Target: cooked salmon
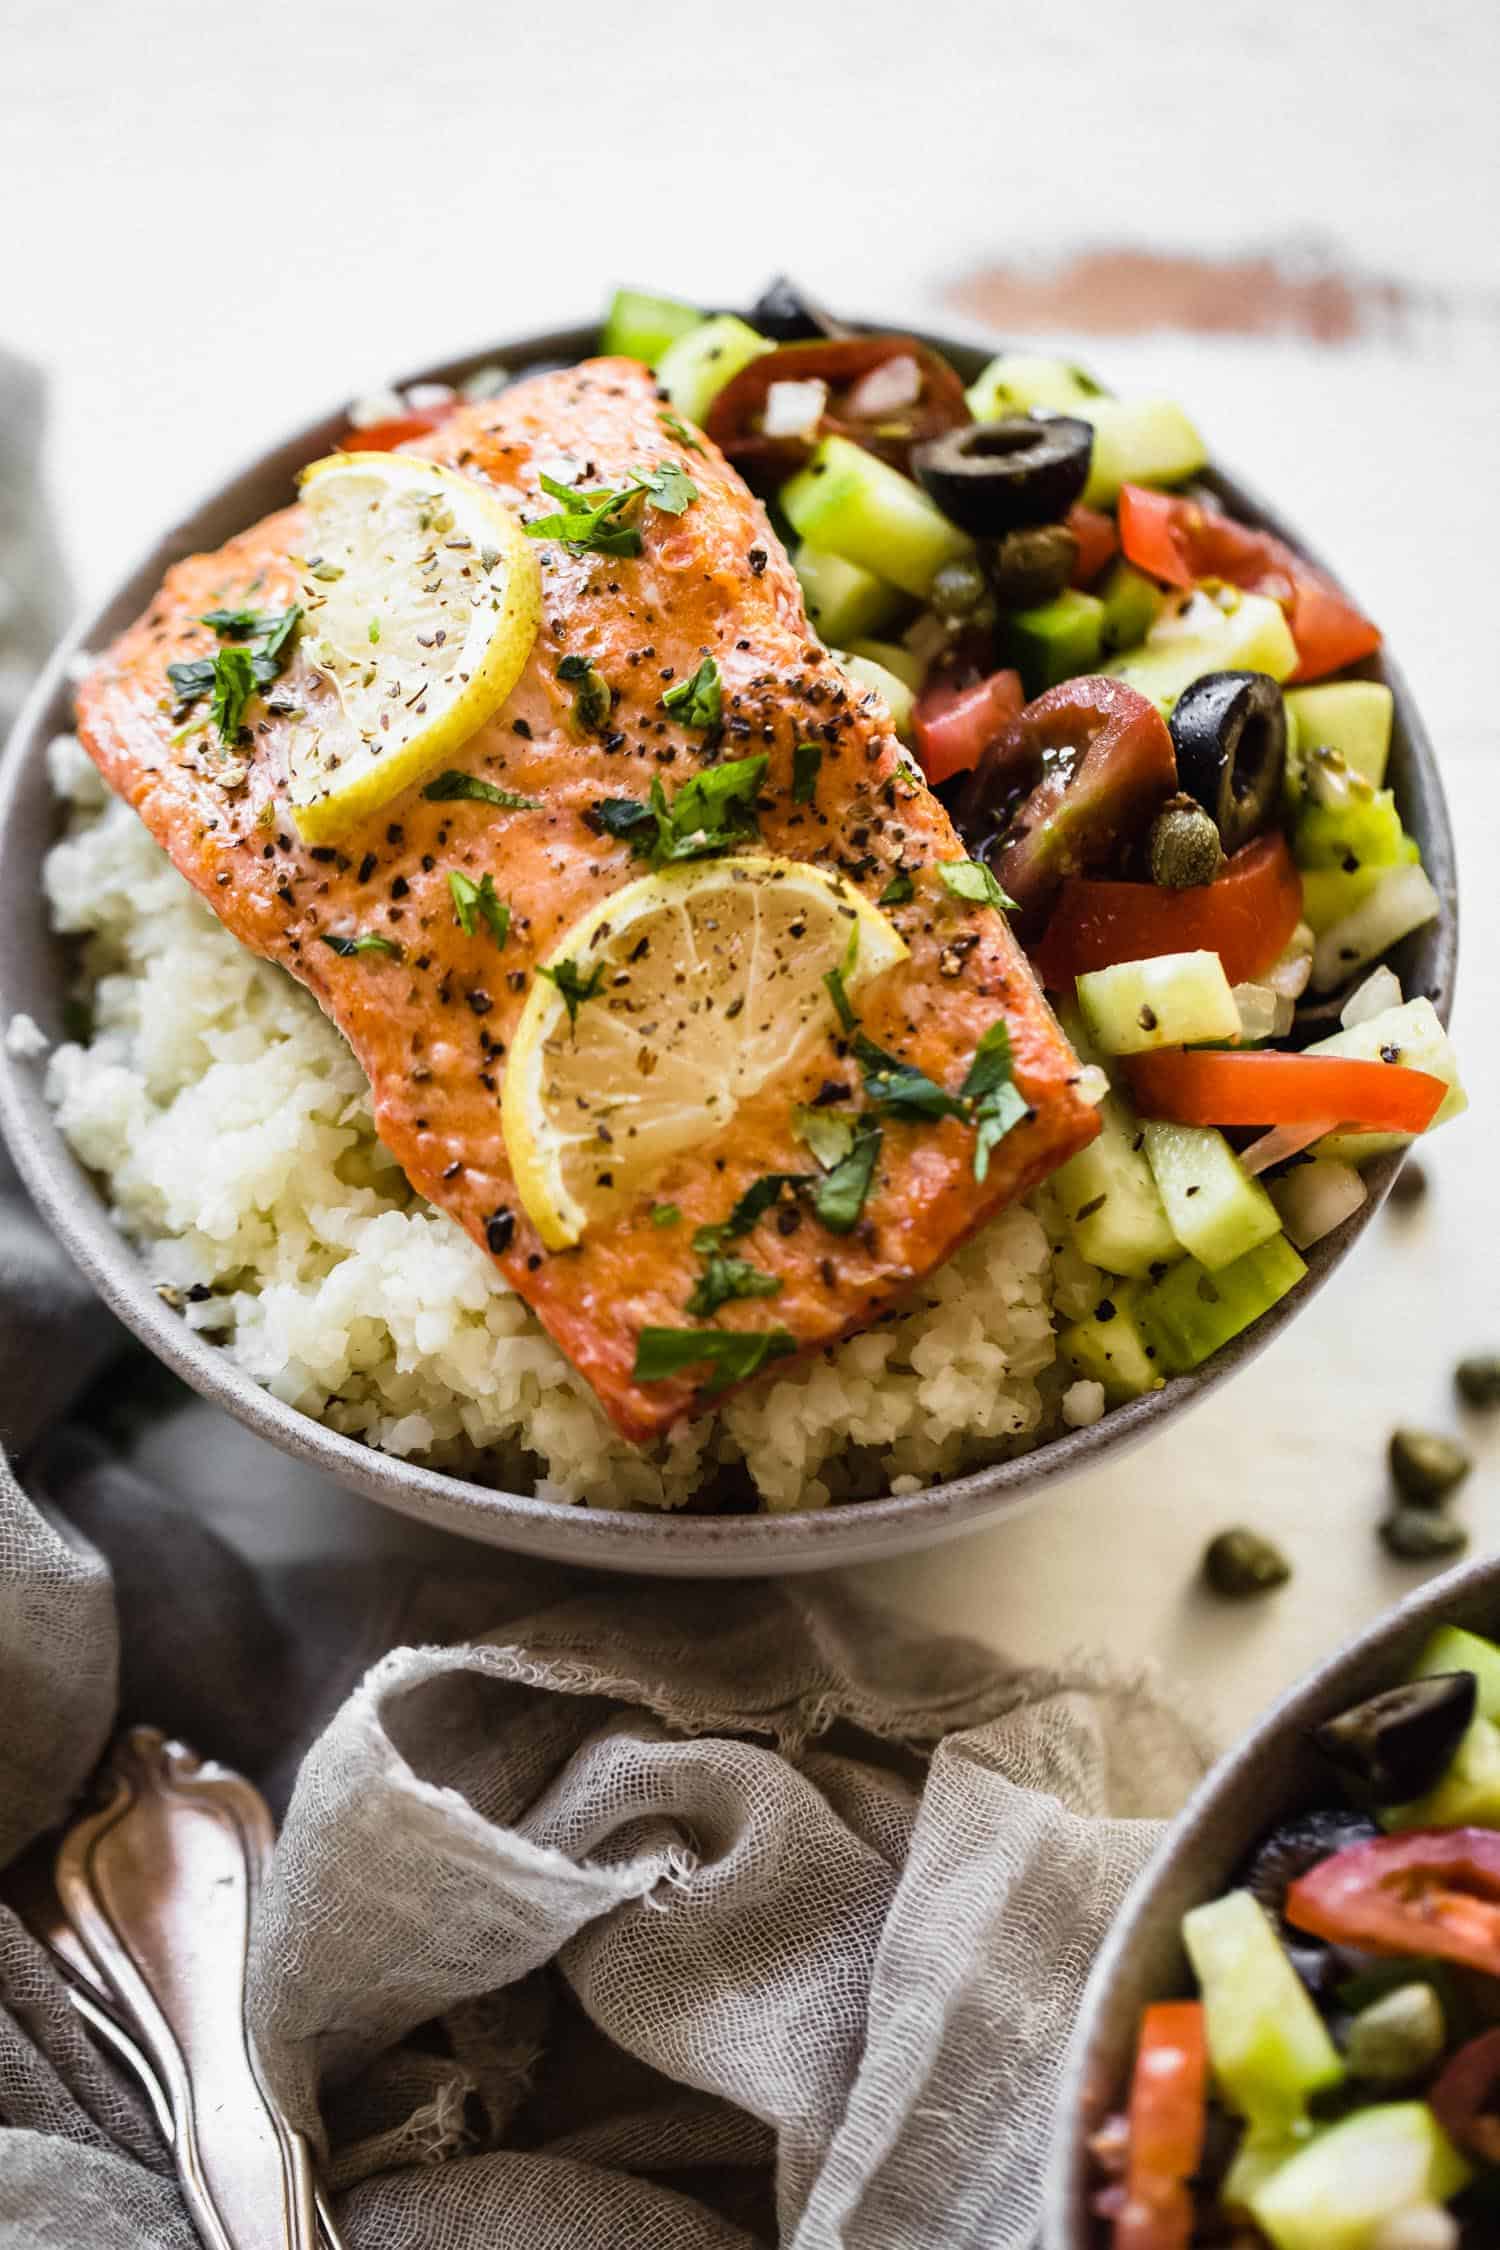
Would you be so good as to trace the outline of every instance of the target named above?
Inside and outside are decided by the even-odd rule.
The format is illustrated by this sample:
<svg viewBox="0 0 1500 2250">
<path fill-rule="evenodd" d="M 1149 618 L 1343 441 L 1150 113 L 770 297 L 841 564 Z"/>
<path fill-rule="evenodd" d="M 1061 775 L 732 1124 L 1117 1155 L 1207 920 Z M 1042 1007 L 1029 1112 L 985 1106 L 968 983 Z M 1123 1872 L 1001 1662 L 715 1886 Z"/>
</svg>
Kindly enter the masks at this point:
<svg viewBox="0 0 1500 2250">
<path fill-rule="evenodd" d="M 773 1302 L 730 1301 L 712 1319 L 723 1330 L 774 1327 L 806 1352 L 867 1326 L 994 1212 L 1036 1185 L 1096 1132 L 1078 1065 L 1000 911 L 955 896 L 923 870 L 964 853 L 942 804 L 913 777 L 878 697 L 861 693 L 808 628 L 797 579 L 758 502 L 706 438 L 687 453 L 645 370 L 630 360 L 595 360 L 462 407 L 412 448 L 493 485 L 528 520 L 556 508 L 539 484 L 565 458 L 581 487 L 624 485 L 641 465 L 674 458 L 689 467 L 699 498 L 679 515 L 642 510 L 643 552 L 631 558 L 541 542 L 543 622 L 522 678 L 504 706 L 451 763 L 523 802 L 433 801 L 414 786 L 332 846 L 306 846 L 288 810 L 288 760 L 297 696 L 317 689 L 295 647 L 283 677 L 250 703 L 237 753 L 213 758 L 184 736 L 166 666 L 214 654 L 207 612 L 250 604 L 265 612 L 299 599 L 306 523 L 295 505 L 172 569 L 148 610 L 97 663 L 79 692 L 79 726 L 90 755 L 234 936 L 303 982 L 345 1036 L 370 1080 L 379 1134 L 414 1186 L 486 1248 L 629 1438 L 644 1443 L 702 1404 L 701 1373 L 640 1382 L 633 1373 L 642 1330 L 694 1326 L 685 1308 L 703 1269 L 692 1239 L 768 1174 L 806 1174 L 809 1154 L 793 1133 L 794 1104 L 863 1100 L 858 1062 L 831 1017 L 827 1046 L 753 1095 L 715 1134 L 667 1163 L 648 1191 L 592 1225 L 576 1247 L 548 1252 L 519 1204 L 501 1128 L 500 1093 L 508 1046 L 536 970 L 580 918 L 641 871 L 627 838 L 600 831 L 598 804 L 681 784 L 716 759 L 765 753 L 757 849 L 835 871 L 886 906 L 910 954 L 859 996 L 863 1033 L 943 1088 L 956 1089 L 989 1027 L 1003 1022 L 1024 1110 L 975 1179 L 975 1129 L 965 1118 L 884 1118 L 879 1163 L 854 1230 L 835 1235 L 796 1197 L 767 1210 L 741 1248 L 781 1285 Z M 491 877 L 512 913 L 505 944 L 456 920 L 448 876 Z M 716 660 L 723 690 L 719 729 L 686 726 L 661 700 L 708 656 Z M 607 722 L 581 733 L 562 659 L 583 655 L 614 691 Z M 793 752 L 811 742 L 823 752 L 814 803 L 794 795 Z M 354 933 L 389 944 L 341 954 L 321 939 Z M 663 1228 L 650 1212 L 675 1204 L 684 1223 Z"/>
</svg>

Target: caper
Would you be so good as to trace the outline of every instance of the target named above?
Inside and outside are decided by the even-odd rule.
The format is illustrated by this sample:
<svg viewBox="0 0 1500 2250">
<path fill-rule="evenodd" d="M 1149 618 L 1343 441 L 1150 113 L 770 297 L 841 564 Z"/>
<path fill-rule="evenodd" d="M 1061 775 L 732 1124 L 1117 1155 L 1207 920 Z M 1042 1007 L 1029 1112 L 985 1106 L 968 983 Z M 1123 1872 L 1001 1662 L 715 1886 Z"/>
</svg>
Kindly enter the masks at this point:
<svg viewBox="0 0 1500 2250">
<path fill-rule="evenodd" d="M 1291 1577 L 1291 1566 L 1279 1549 L 1262 1535 L 1240 1526 L 1219 1533 L 1209 1544 L 1202 1558 L 1202 1572 L 1213 1591 L 1227 1598 L 1243 1598 L 1265 1592 L 1286 1582 Z"/>
<path fill-rule="evenodd" d="M 1471 1470 L 1472 1457 L 1460 1443 L 1443 1435 L 1400 1427 L 1390 1437 L 1388 1453 L 1392 1478 L 1405 1501 L 1419 1507 L 1436 1507 L 1458 1488 Z"/>
<path fill-rule="evenodd" d="M 1408 1561 L 1436 1560 L 1464 1551 L 1470 1535 L 1463 1526 L 1441 1512 L 1428 1507 L 1398 1505 L 1382 1520 L 1379 1527 L 1380 1536 L 1388 1551 L 1398 1559 Z"/>
<path fill-rule="evenodd" d="M 930 607 L 944 622 L 958 622 L 970 618 L 984 606 L 989 594 L 989 586 L 982 568 L 973 559 L 959 559 L 943 565 L 934 576 L 929 595 Z"/>
<path fill-rule="evenodd" d="M 1149 839 L 1149 861 L 1152 881 L 1161 887 L 1180 889 L 1212 883 L 1225 862 L 1219 829 L 1212 816 L 1191 798 L 1180 796 L 1171 799 L 1154 820 Z"/>
<path fill-rule="evenodd" d="M 1500 1407 L 1500 1354 L 1472 1355 L 1461 1361 L 1455 1371 L 1455 1385 L 1466 1404 L 1480 1409 Z"/>
<path fill-rule="evenodd" d="M 1062 524 L 1049 524 L 1012 530 L 1000 540 L 993 556 L 992 581 L 997 599 L 1005 609 L 1026 609 L 1054 599 L 1068 585 L 1079 558 L 1078 538 Z"/>
<path fill-rule="evenodd" d="M 1350 2070 L 1359 2078 L 1382 2085 L 1402 2086 L 1423 2076 L 1441 2057 L 1447 2039 L 1442 2004 L 1432 1986 L 1421 1981 L 1400 1985 L 1356 2014 L 1349 2025 L 1346 2052 Z"/>
</svg>

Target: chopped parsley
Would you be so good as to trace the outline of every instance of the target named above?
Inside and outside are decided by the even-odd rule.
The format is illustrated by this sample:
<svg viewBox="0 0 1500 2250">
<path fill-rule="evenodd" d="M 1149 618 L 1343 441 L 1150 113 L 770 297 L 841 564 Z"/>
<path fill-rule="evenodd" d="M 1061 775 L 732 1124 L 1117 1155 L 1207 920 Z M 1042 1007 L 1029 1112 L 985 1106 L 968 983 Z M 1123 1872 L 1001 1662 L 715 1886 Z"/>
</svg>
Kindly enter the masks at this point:
<svg viewBox="0 0 1500 2250">
<path fill-rule="evenodd" d="M 625 511 L 640 497 L 667 514 L 680 515 L 698 496 L 697 488 L 680 464 L 669 460 L 635 472 L 631 482 L 622 488 L 581 491 L 544 474 L 540 479 L 542 491 L 562 504 L 556 512 L 523 525 L 526 534 L 535 539 L 557 539 L 579 553 L 590 551 L 629 558 L 641 554 L 643 541 L 640 529 L 621 520 Z"/>
<path fill-rule="evenodd" d="M 1016 902 L 1007 895 L 988 866 L 979 861 L 966 859 L 957 861 L 937 863 L 937 872 L 951 894 L 968 902 L 988 905 L 1000 911 L 1014 910 Z"/>
<path fill-rule="evenodd" d="M 816 1218 L 833 1233 L 849 1233 L 858 1221 L 869 1192 L 883 1139 L 879 1126 L 863 1119 L 852 1135 L 850 1147 L 842 1159 L 831 1168 L 813 1192 L 812 1203 Z"/>
<path fill-rule="evenodd" d="M 175 695 L 173 718 L 182 718 L 192 705 L 212 690 L 216 677 L 217 657 L 181 660 L 167 664 L 167 676 Z"/>
<path fill-rule="evenodd" d="M 736 1240 L 749 1233 L 767 1211 L 782 1201 L 786 1192 L 799 1193 L 813 1183 L 814 1175 L 803 1173 L 768 1173 L 755 1180 L 737 1201 L 725 1221 L 696 1228 L 693 1238 L 693 1247 L 698 1256 L 707 1257 L 729 1241 Z"/>
<path fill-rule="evenodd" d="M 660 817 L 650 804 L 636 798 L 613 798 L 596 801 L 586 818 L 597 832 L 617 838 L 641 837 L 643 850 L 649 853 L 655 841 Z M 665 799 L 663 794 L 662 805 L 665 812 Z"/>
<path fill-rule="evenodd" d="M 826 972 L 822 980 L 829 993 L 841 1027 L 846 1032 L 853 1031 L 857 1020 L 845 987 L 843 967 L 837 967 Z"/>
<path fill-rule="evenodd" d="M 217 608 L 201 616 L 199 622 L 209 627 L 222 639 L 241 641 L 250 639 L 269 632 L 281 622 L 280 614 L 260 611 L 247 607 L 234 608 Z"/>
<path fill-rule="evenodd" d="M 814 801 L 817 781 L 823 758 L 822 747 L 816 744 L 804 742 L 796 745 L 793 754 L 793 778 L 792 795 L 795 802 L 809 805 Z"/>
<path fill-rule="evenodd" d="M 909 902 L 914 897 L 915 886 L 911 875 L 905 869 L 898 869 L 879 896 L 878 904 L 884 907 L 901 905 Z"/>
<path fill-rule="evenodd" d="M 223 640 L 238 644 L 222 647 L 214 657 L 179 661 L 167 665 L 167 676 L 175 695 L 174 718 L 180 718 L 205 696 L 210 697 L 210 719 L 223 743 L 236 742 L 251 695 L 271 684 L 284 669 L 303 611 L 297 604 L 282 612 L 263 612 L 247 608 L 211 610 L 199 619 Z"/>
<path fill-rule="evenodd" d="M 250 653 L 244 647 L 232 646 L 221 650 L 214 661 L 209 717 L 222 743 L 231 744 L 237 741 L 247 705 L 256 690 L 256 681 Z"/>
<path fill-rule="evenodd" d="M 664 430 L 687 450 L 703 455 L 705 450 L 701 443 L 674 412 L 664 408 L 658 412 L 658 420 Z"/>
<path fill-rule="evenodd" d="M 808 1148 L 823 1170 L 835 1168 L 849 1153 L 855 1137 L 855 1125 L 853 1119 L 824 1108 L 799 1103 L 792 1110 L 792 1129 L 795 1137 Z"/>
<path fill-rule="evenodd" d="M 423 789 L 422 796 L 428 801 L 445 802 L 473 799 L 508 809 L 525 810 L 541 809 L 541 800 L 506 790 L 477 776 L 454 769 L 447 769 Z"/>
<path fill-rule="evenodd" d="M 784 1329 L 740 1331 L 674 1329 L 648 1326 L 639 1332 L 632 1380 L 643 1383 L 663 1381 L 700 1367 L 712 1370 L 710 1379 L 703 1387 L 704 1397 L 717 1397 L 734 1384 L 751 1378 L 770 1362 L 795 1352 L 795 1339 Z"/>
<path fill-rule="evenodd" d="M 888 1054 L 862 1031 L 856 1031 L 852 1044 L 862 1072 L 865 1094 L 875 1108 L 883 1113 L 906 1121 L 936 1121 L 946 1117 L 967 1117 L 968 1107 L 966 1101 L 949 1093 L 916 1067 Z"/>
<path fill-rule="evenodd" d="M 536 973 L 554 984 L 566 1006 L 570 1025 L 576 1024 L 578 1010 L 581 1004 L 597 996 L 603 985 L 605 969 L 602 963 L 595 963 L 585 976 L 573 960 L 563 959 L 555 967 L 539 966 Z"/>
<path fill-rule="evenodd" d="M 400 947 L 396 942 L 376 933 L 364 933 L 351 937 L 319 932 L 322 942 L 338 955 L 345 958 L 366 954 L 380 954 L 394 957 L 399 955 Z"/>
<path fill-rule="evenodd" d="M 461 871 L 452 869 L 447 876 L 456 919 L 466 936 L 474 937 L 481 922 L 499 946 L 504 944 L 509 931 L 511 916 L 509 905 L 495 891 L 492 875 L 486 872 L 478 884 Z"/>
<path fill-rule="evenodd" d="M 687 1301 L 685 1309 L 691 1315 L 702 1318 L 711 1317 L 723 1304 L 736 1300 L 774 1296 L 781 1291 L 781 1280 L 739 1257 L 714 1251 L 707 1254 L 704 1270 Z"/>
<path fill-rule="evenodd" d="M 601 732 L 609 720 L 613 705 L 613 692 L 604 677 L 586 656 L 569 653 L 558 664 L 558 680 L 572 685 L 574 694 L 574 720 L 586 732 Z"/>
<path fill-rule="evenodd" d="M 977 1134 L 973 1163 L 974 1176 L 979 1183 L 986 1179 L 991 1151 L 1028 1113 L 1028 1104 L 1014 1081 L 1011 1043 L 1006 1025 L 997 1019 L 982 1036 L 973 1055 L 961 1089 L 962 1097 L 969 1103 Z"/>
<path fill-rule="evenodd" d="M 588 818 L 600 832 L 629 841 L 634 851 L 657 867 L 722 853 L 758 834 L 757 793 L 768 767 L 768 757 L 762 754 L 716 765 L 690 780 L 668 800 L 659 776 L 653 777 L 649 802 L 625 798 L 603 799 L 594 805 Z"/>
<path fill-rule="evenodd" d="M 671 1202 L 652 1204 L 649 1215 L 651 1223 L 656 1227 L 663 1228 L 680 1223 L 682 1215 L 679 1205 Z"/>
<path fill-rule="evenodd" d="M 722 682 L 716 661 L 712 655 L 706 655 L 689 679 L 676 682 L 663 693 L 661 701 L 663 707 L 678 716 L 681 724 L 706 731 L 718 727 L 722 713 Z"/>
<path fill-rule="evenodd" d="M 649 469 L 637 469 L 635 474 L 651 504 L 661 511 L 679 517 L 699 496 L 698 488 L 681 464 L 668 459 Z"/>
</svg>

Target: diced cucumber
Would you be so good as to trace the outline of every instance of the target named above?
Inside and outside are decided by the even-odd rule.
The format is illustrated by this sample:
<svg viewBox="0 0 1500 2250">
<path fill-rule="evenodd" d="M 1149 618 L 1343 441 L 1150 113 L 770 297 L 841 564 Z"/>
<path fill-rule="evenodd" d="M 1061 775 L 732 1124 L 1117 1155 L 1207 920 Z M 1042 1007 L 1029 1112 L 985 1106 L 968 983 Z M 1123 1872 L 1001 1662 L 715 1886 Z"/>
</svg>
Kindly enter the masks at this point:
<svg viewBox="0 0 1500 2250">
<path fill-rule="evenodd" d="M 1217 1272 L 1281 1231 L 1281 1220 L 1264 1187 L 1245 1172 L 1223 1134 L 1213 1128 L 1148 1121 L 1144 1124 L 1145 1150 L 1165 1211 L 1179 1244 L 1211 1272 Z"/>
<path fill-rule="evenodd" d="M 919 600 L 925 598 L 940 567 L 973 554 L 973 542 L 944 516 L 917 483 L 844 437 L 832 436 L 821 441 L 807 466 L 782 487 L 781 507 L 800 537 L 893 583 Z"/>
<path fill-rule="evenodd" d="M 1207 465 L 1207 448 L 1195 425 L 1177 403 L 1166 398 L 1132 399 L 1101 397 L 1070 405 L 1065 411 L 1092 422 L 1095 434 L 1090 472 L 1083 496 L 1084 503 L 1098 508 L 1114 504 L 1124 483 L 1154 486 L 1178 484 Z"/>
<path fill-rule="evenodd" d="M 1442 1079 L 1450 1089 L 1427 1131 L 1463 1113 L 1469 1102 L 1460 1082 L 1456 1052 L 1430 1001 L 1421 996 L 1336 1033 L 1310 1047 L 1307 1052 L 1399 1063 Z M 1389 1132 L 1345 1133 L 1329 1134 L 1315 1146 L 1315 1154 L 1357 1164 L 1374 1155 L 1408 1146 L 1413 1136 Z"/>
<path fill-rule="evenodd" d="M 802 541 L 793 562 L 802 589 L 810 623 L 826 645 L 844 648 L 878 633 L 899 615 L 906 601 L 900 590 L 842 557 Z"/>
<path fill-rule="evenodd" d="M 1500 1644 L 1458 1627 L 1444 1626 L 1437 1628 L 1424 1645 L 1409 1676 L 1413 1680 L 1464 1670 L 1473 1674 L 1477 1682 L 1477 1714 L 1490 1721 L 1500 1721 Z"/>
<path fill-rule="evenodd" d="M 1226 669 L 1260 670 L 1279 681 L 1288 679 L 1298 664 L 1298 653 L 1282 609 L 1274 600 L 1223 586 L 1211 594 L 1201 591 L 1166 606 L 1140 646 L 1104 664 L 1104 673 L 1126 680 L 1168 716 L 1183 690 L 1203 674 Z"/>
<path fill-rule="evenodd" d="M 1368 899 L 1387 871 L 1384 867 L 1362 867 L 1353 869 L 1302 870 L 1303 918 L 1318 937 L 1351 914 Z"/>
<path fill-rule="evenodd" d="M 1156 582 L 1120 558 L 1111 567 L 1097 590 L 1104 607 L 1101 633 L 1103 651 L 1112 654 L 1135 647 L 1144 640 L 1161 613 L 1165 598 Z"/>
<path fill-rule="evenodd" d="M 616 355 L 639 359 L 653 368 L 671 343 L 704 324 L 705 317 L 698 309 L 680 301 L 622 288 L 616 292 L 602 328 L 600 350 L 606 356 Z"/>
<path fill-rule="evenodd" d="M 846 645 L 849 654 L 873 663 L 905 684 L 914 696 L 920 694 L 925 680 L 926 667 L 914 653 L 903 645 L 869 638 L 861 638 Z"/>
<path fill-rule="evenodd" d="M 1267 1188 L 1289 1238 L 1299 1250 L 1305 1250 L 1349 1219 L 1367 1201 L 1367 1191 L 1359 1172 L 1347 1164 L 1325 1159 L 1295 1165 Z"/>
<path fill-rule="evenodd" d="M 860 654 L 836 652 L 844 668 L 861 692 L 875 690 L 883 697 L 889 709 L 894 730 L 902 741 L 911 741 L 915 697 L 907 683 L 880 663 Z"/>
<path fill-rule="evenodd" d="M 1500 1827 L 1500 1727 L 1493 1718 L 1478 1714 L 1462 1736 L 1444 1772 L 1430 1791 L 1405 1805 L 1384 1808 L 1380 1814 L 1381 1825 L 1390 1830 L 1473 1826 Z"/>
<path fill-rule="evenodd" d="M 1100 1133 L 1056 1172 L 1053 1182 L 1074 1245 L 1084 1259 L 1112 1274 L 1143 1277 L 1155 1266 L 1175 1259 L 1179 1249 L 1145 1156 L 1140 1123 L 1122 1094 L 1111 1092 L 1099 1106 Z"/>
<path fill-rule="evenodd" d="M 1381 682 L 1343 681 L 1291 690 L 1285 698 L 1292 742 L 1291 769 L 1294 775 L 1304 754 L 1322 745 L 1339 752 L 1350 770 L 1361 775 L 1377 789 L 1383 786 L 1392 732 L 1393 692 Z"/>
<path fill-rule="evenodd" d="M 1337 804 L 1318 803 L 1310 793 L 1302 802 L 1293 831 L 1293 855 L 1301 869 L 1352 869 L 1350 865 L 1390 867 L 1402 863 L 1407 842 L 1392 792 L 1373 790 L 1357 776 L 1357 788 Z"/>
<path fill-rule="evenodd" d="M 776 348 L 735 315 L 721 315 L 705 321 L 678 336 L 662 354 L 656 368 L 659 384 L 679 414 L 701 425 L 715 396 L 744 366 Z"/>
<path fill-rule="evenodd" d="M 1113 1286 L 1092 1313 L 1066 1327 L 1057 1338 L 1062 1359 L 1076 1377 L 1101 1383 L 1109 1405 L 1120 1404 L 1161 1387 L 1164 1380 L 1134 1317 L 1135 1284 L 1121 1282 Z"/>
<path fill-rule="evenodd" d="M 1439 918 L 1442 903 L 1419 863 L 1382 868 L 1378 881 L 1357 907 L 1321 932 L 1314 951 L 1312 982 L 1316 990 L 1333 991 L 1364 967 L 1377 960 L 1405 936 Z"/>
<path fill-rule="evenodd" d="M 1465 2187 L 1473 2174 L 1425 2101 L 1367 2105 L 1316 2135 L 1308 2145 L 1275 2170 L 1249 2198 L 1249 2212 L 1276 2250 L 1371 2250 L 1386 2222 L 1418 2208 L 1445 2204 Z"/>
<path fill-rule="evenodd" d="M 1022 355 L 1000 355 L 987 365 L 965 394 L 975 420 L 990 421 L 1038 409 L 1068 414 L 1105 396 L 1102 388 L 1085 371 L 1072 364 L 1055 359 Z"/>
<path fill-rule="evenodd" d="M 1341 2082 L 1345 2067 L 1319 2014 L 1293 1968 L 1264 1910 L 1248 1890 L 1236 1890 L 1189 1912 L 1183 1919 L 1182 1938 L 1201 1992 L 1209 2060 L 1220 2092 L 1233 2108 L 1263 2132 L 1290 2126 L 1300 2118 L 1311 2095 Z"/>
<path fill-rule="evenodd" d="M 1157 1351 L 1157 1362 L 1165 1373 L 1184 1373 L 1201 1364 L 1265 1313 L 1304 1277 L 1308 1268 L 1283 1234 L 1278 1233 L 1231 1264 L 1212 1274 L 1196 1260 L 1184 1259 L 1144 1293 L 1136 1310 L 1143 1335 Z"/>
<path fill-rule="evenodd" d="M 1123 962 L 1077 976 L 1077 996 L 1089 1033 L 1106 1055 L 1119 1056 L 1146 1052 L 1158 1048 L 1239 1038 L 1240 1017 L 1218 953 L 1197 951 Z"/>
<path fill-rule="evenodd" d="M 1005 626 L 1006 654 L 1020 672 L 1028 696 L 1034 696 L 1068 678 L 1095 670 L 1102 650 L 1104 604 L 1096 597 L 1071 587 L 1044 604 L 1010 614 Z"/>
</svg>

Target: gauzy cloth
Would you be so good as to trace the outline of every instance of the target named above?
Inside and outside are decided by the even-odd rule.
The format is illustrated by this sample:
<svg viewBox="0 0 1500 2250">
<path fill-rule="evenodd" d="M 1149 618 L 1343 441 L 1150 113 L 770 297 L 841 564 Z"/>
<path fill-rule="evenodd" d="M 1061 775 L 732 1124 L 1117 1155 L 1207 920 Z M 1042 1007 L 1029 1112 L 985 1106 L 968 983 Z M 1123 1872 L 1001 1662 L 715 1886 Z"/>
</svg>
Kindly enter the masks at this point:
<svg viewBox="0 0 1500 2250">
<path fill-rule="evenodd" d="M 433 1532 L 393 1554 L 359 1543 L 338 1563 L 257 1565 L 143 1472 L 134 1415 L 158 1372 L 137 1353 L 68 1421 L 68 1392 L 120 1338 L 14 1189 L 0 1179 L 0 1424 L 20 1473 L 0 1468 L 0 1868 L 67 1816 L 117 1725 L 152 1723 L 259 1780 L 283 1824 L 254 1933 L 247 2007 L 268 2084 L 312 2143 L 350 2250 L 1022 2250 L 1032 2240 L 1062 2055 L 1090 1959 L 1135 1872 L 1202 1762 L 1186 1728 L 1143 1687 L 1076 1670 L 1024 1671 L 967 1642 L 932 1637 L 827 1578 L 754 1585 L 640 1583 L 541 1569 Z M 0 1903 L 0 2243 L 7 2250 L 189 2250 L 196 2239 L 143 2099 L 91 2043 L 40 1949 Z"/>
</svg>

